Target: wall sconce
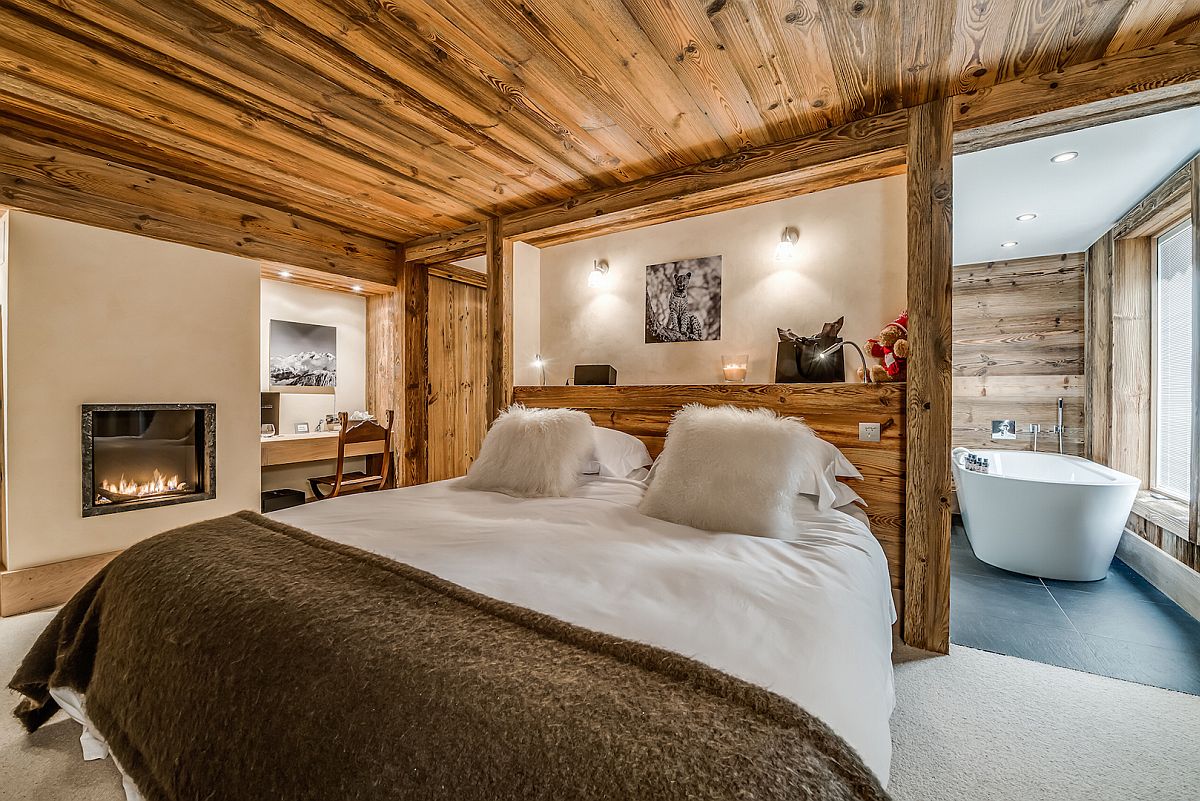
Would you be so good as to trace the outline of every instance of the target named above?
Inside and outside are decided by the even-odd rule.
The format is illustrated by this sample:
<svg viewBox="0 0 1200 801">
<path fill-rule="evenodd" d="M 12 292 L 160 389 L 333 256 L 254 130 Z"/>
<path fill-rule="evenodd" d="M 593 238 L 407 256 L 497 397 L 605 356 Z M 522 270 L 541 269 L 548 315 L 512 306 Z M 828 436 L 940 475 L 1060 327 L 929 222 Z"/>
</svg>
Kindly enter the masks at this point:
<svg viewBox="0 0 1200 801">
<path fill-rule="evenodd" d="M 593 268 L 588 277 L 588 286 L 592 288 L 598 288 L 602 287 L 606 284 L 609 271 L 609 266 L 607 262 L 603 260 L 594 260 Z"/>
<path fill-rule="evenodd" d="M 536 354 L 530 365 L 539 371 L 540 377 L 540 386 L 546 386 L 546 362 L 540 354 Z"/>
<path fill-rule="evenodd" d="M 777 246 L 775 253 L 775 261 L 786 261 L 792 259 L 795 253 L 796 247 L 799 237 L 799 232 L 796 227 L 788 226 L 783 230 L 780 241 Z"/>
</svg>

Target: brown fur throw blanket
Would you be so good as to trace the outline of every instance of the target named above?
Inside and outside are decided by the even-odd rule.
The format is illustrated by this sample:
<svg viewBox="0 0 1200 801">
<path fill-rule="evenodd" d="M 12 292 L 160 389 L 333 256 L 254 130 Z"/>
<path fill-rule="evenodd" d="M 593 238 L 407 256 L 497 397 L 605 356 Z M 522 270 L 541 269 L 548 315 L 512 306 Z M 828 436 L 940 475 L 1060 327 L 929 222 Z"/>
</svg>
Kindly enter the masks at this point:
<svg viewBox="0 0 1200 801">
<path fill-rule="evenodd" d="M 170 531 L 136 545 L 111 562 L 61 610 L 33 647 L 9 686 L 27 696 L 15 713 L 32 732 L 57 710 L 47 688 L 61 685 L 85 694 L 87 714 L 148 801 L 334 801 L 529 801 L 886 799 L 875 778 L 844 742 L 816 718 L 775 694 L 664 650 L 596 633 L 464 589 L 424 572 L 245 512 Z"/>
</svg>

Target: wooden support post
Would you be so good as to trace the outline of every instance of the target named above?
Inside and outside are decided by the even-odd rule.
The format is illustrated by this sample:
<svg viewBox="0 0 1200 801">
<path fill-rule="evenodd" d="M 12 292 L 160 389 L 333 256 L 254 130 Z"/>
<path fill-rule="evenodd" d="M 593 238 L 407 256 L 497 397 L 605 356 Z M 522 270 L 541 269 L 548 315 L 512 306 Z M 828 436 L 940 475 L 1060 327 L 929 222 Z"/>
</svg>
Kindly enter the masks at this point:
<svg viewBox="0 0 1200 801">
<path fill-rule="evenodd" d="M 398 272 L 394 292 L 368 296 L 366 314 L 367 342 L 367 399 L 369 410 L 381 420 L 389 409 L 397 413 L 392 445 L 397 464 L 393 471 L 397 484 L 408 485 L 426 482 L 428 474 L 428 272 L 423 264 L 406 262 L 402 251 L 397 258 Z"/>
<path fill-rule="evenodd" d="M 1085 332 L 1085 359 L 1087 438 L 1086 455 L 1091 459 L 1103 464 L 1111 464 L 1111 437 L 1113 342 L 1113 265 L 1114 239 L 1111 231 L 1104 235 L 1088 249 L 1085 270 Z"/>
<path fill-rule="evenodd" d="M 513 297 L 513 242 L 504 238 L 501 221 L 497 218 L 489 218 L 485 224 L 488 285 L 488 323 L 490 331 L 489 387 L 489 422 L 511 403 L 513 380 L 513 319 L 512 315 Z"/>
<path fill-rule="evenodd" d="M 1200 155 L 1191 162 L 1190 197 L 1192 232 L 1192 395 L 1191 446 L 1189 516 L 1189 542 L 1200 543 L 1200 462 L 1200 402 Z"/>
<path fill-rule="evenodd" d="M 401 264 L 398 284 L 402 286 L 403 300 L 403 386 L 404 422 L 402 475 L 404 485 L 422 484 L 428 480 L 429 433 L 428 428 L 429 385 L 428 322 L 429 298 L 429 275 L 425 264 L 405 261 Z"/>
<path fill-rule="evenodd" d="M 951 379 L 952 319 L 952 105 L 945 98 L 910 109 L 907 152 L 908 220 L 908 284 L 910 357 L 908 363 L 908 407 L 904 611 L 903 639 L 909 644 L 933 652 L 949 653 L 950 466 L 952 383 Z"/>
</svg>

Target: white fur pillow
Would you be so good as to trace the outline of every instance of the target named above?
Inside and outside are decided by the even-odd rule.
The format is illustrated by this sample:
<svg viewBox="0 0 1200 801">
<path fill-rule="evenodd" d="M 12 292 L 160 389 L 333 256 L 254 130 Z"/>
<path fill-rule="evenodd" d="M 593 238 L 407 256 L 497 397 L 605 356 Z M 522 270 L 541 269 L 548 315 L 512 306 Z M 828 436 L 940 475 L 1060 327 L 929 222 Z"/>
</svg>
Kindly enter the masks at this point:
<svg viewBox="0 0 1200 801">
<path fill-rule="evenodd" d="M 462 486 L 472 489 L 498 492 L 517 497 L 564 497 L 570 495 L 580 481 L 580 475 L 593 450 L 592 421 L 586 413 L 568 409 L 529 409 L 517 403 L 501 413 L 488 431 L 478 456 L 469 469 Z"/>
<path fill-rule="evenodd" d="M 815 434 L 800 420 L 779 417 L 767 409 L 746 410 L 728 406 L 710 407 L 693 404 L 684 407 L 672 420 L 662 455 L 655 463 L 655 476 L 638 508 L 649 516 L 702 529 L 789 539 L 795 532 L 793 505 L 797 489 L 815 468 L 808 454 Z"/>
</svg>

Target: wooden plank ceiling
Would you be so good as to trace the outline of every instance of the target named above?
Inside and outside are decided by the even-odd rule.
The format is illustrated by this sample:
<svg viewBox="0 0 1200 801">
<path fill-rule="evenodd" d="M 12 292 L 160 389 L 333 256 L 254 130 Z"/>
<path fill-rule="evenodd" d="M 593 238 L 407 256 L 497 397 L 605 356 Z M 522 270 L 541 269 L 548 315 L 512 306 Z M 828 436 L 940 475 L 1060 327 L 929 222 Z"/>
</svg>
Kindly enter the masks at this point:
<svg viewBox="0 0 1200 801">
<path fill-rule="evenodd" d="M 78 192 L 118 193 L 125 204 L 163 192 L 148 175 L 288 215 L 263 238 L 320 224 L 340 231 L 335 250 L 383 262 L 387 253 L 355 237 L 402 242 L 545 204 L 917 104 L 1194 35 L 1200 28 L 1199 0 L 163 0 L 4 0 L 0 15 L 0 169 L 11 174 L 14 159 L 27 183 L 43 173 Z M 0 182 L 0 199 L 19 206 L 20 185 Z M 111 170 L 128 170 L 135 180 L 106 176 Z M 327 265 L 354 273 L 326 253 Z"/>
</svg>

